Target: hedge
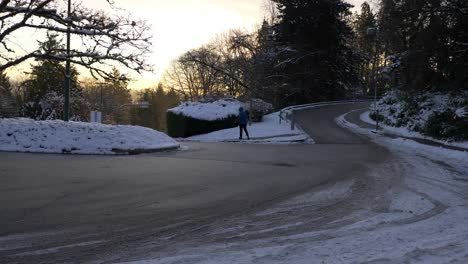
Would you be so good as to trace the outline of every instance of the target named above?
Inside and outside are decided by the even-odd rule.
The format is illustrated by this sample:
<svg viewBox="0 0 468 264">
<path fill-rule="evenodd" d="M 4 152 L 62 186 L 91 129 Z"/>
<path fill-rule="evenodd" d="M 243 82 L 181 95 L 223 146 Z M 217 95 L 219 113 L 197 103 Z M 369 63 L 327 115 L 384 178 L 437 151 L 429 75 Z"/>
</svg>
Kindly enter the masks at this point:
<svg viewBox="0 0 468 264">
<path fill-rule="evenodd" d="M 169 136 L 178 138 L 182 137 L 183 138 L 189 137 L 195 135 L 204 134 L 223 129 L 230 128 L 234 127 L 238 125 L 238 117 L 233 115 L 223 119 L 211 121 L 197 119 L 178 114 L 168 111 L 167 114 L 167 131 Z"/>
</svg>

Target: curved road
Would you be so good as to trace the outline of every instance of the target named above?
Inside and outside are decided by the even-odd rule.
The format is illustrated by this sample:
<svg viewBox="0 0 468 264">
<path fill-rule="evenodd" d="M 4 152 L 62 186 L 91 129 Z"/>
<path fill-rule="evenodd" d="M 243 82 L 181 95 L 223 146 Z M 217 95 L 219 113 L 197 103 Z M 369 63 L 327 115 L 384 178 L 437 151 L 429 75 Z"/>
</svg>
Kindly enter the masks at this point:
<svg viewBox="0 0 468 264">
<path fill-rule="evenodd" d="M 371 143 L 366 139 L 341 128 L 334 123 L 334 118 L 353 109 L 364 108 L 367 104 L 352 104 L 316 108 L 299 112 L 297 119 L 303 129 L 317 142 L 313 145 L 276 145 L 183 143 L 191 148 L 185 151 L 131 156 L 86 156 L 10 153 L 0 153 L 0 263 L 69 263 L 125 261 L 159 248 L 148 241 L 166 241 L 169 246 L 189 235 L 196 236 L 201 229 L 215 222 L 226 221 L 236 216 L 266 208 L 277 202 L 310 190 L 315 186 L 344 179 L 359 178 L 366 174 L 369 168 L 386 160 L 389 155 L 387 151 Z"/>
</svg>

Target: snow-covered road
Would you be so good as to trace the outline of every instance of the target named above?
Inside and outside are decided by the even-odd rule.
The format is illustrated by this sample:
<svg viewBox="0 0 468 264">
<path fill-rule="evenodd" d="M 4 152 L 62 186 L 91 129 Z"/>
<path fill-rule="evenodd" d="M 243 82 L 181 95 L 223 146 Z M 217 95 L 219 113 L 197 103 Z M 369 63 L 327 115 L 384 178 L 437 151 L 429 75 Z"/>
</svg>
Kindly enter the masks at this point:
<svg viewBox="0 0 468 264">
<path fill-rule="evenodd" d="M 54 156 L 23 154 L 7 154 L 26 160 L 38 159 L 44 163 L 56 159 L 55 172 L 36 167 L 37 176 L 23 176 L 28 167 L 11 162 L 15 159 L 2 155 L 0 174 L 5 185 L 1 195 L 3 219 L 0 240 L 0 262 L 13 263 L 62 262 L 99 263 L 415 263 L 468 263 L 468 153 L 426 146 L 407 140 L 390 138 L 372 133 L 359 118 L 360 112 L 345 114 L 359 106 L 330 106 L 300 112 L 301 126 L 318 144 L 284 146 L 240 144 L 192 144 L 191 151 L 116 158 L 105 157 L 93 158 L 79 157 L 73 161 Z M 342 129 L 333 121 L 336 116 L 339 124 L 348 128 Z M 64 178 L 62 171 L 69 171 L 70 176 Z"/>
<path fill-rule="evenodd" d="M 177 245 L 178 249 L 168 252 L 149 253 L 148 259 L 129 263 L 136 264 L 163 263 L 468 263 L 468 153 L 427 146 L 406 139 L 390 138 L 373 134 L 370 129 L 360 127 L 352 123 L 354 118 L 345 114 L 336 119 L 339 124 L 367 137 L 372 141 L 390 150 L 392 156 L 379 166 L 373 168 L 364 176 L 324 185 L 301 195 L 274 205 L 260 212 L 256 212 L 213 225 L 207 229 L 205 234 L 196 239 L 186 241 Z"/>
</svg>

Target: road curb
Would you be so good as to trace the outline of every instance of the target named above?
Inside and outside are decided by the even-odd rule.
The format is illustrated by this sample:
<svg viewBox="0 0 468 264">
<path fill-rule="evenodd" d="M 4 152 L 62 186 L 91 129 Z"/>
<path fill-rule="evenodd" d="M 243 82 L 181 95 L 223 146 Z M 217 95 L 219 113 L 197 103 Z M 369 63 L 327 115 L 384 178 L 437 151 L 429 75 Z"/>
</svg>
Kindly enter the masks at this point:
<svg viewBox="0 0 468 264">
<path fill-rule="evenodd" d="M 161 152 L 165 152 L 172 151 L 180 149 L 180 146 L 176 146 L 178 147 L 171 147 L 152 149 L 112 149 L 112 152 L 116 153 L 114 154 L 125 155 L 133 155 L 144 154 Z"/>
</svg>

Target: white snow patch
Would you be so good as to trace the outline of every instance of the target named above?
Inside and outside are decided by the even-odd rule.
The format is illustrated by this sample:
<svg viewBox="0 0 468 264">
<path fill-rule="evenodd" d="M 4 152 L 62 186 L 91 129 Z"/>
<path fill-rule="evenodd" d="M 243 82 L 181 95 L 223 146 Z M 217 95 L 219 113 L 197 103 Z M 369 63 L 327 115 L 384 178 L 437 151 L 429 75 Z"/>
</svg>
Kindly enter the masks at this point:
<svg viewBox="0 0 468 264">
<path fill-rule="evenodd" d="M 404 191 L 395 198 L 390 205 L 390 210 L 418 215 L 426 212 L 434 208 L 434 204 L 433 204 L 424 197 L 413 192 L 408 191 Z"/>
<path fill-rule="evenodd" d="M 298 141 L 304 141 L 313 142 L 306 133 L 299 128 L 291 129 L 290 123 L 283 120 L 280 125 L 279 120 L 279 112 L 275 112 L 264 116 L 262 122 L 254 123 L 247 127 L 251 140 L 246 142 L 263 143 L 284 143 Z M 185 139 L 190 141 L 207 142 L 237 141 L 239 137 L 239 127 L 226 129 L 213 132 L 206 134 L 193 136 Z M 246 138 L 245 132 L 242 137 Z"/>
<path fill-rule="evenodd" d="M 295 197 L 279 203 L 274 207 L 260 212 L 255 215 L 260 216 L 269 215 L 281 212 L 289 211 L 294 208 L 300 208 L 305 206 L 311 203 L 318 203 L 331 200 L 333 201 L 340 200 L 344 199 L 352 193 L 352 187 L 355 181 L 342 181 L 334 184 L 333 186 L 325 188 L 316 192 L 309 192 Z"/>
<path fill-rule="evenodd" d="M 69 231 L 62 230 L 60 231 L 36 232 L 32 233 L 20 233 L 3 236 L 0 236 L 0 251 L 10 250 L 31 247 L 32 245 L 40 243 L 49 239 L 56 236 L 61 236 L 68 235 Z"/>
<path fill-rule="evenodd" d="M 408 190 L 399 194 L 392 201 L 389 207 L 389 211 L 380 213 L 372 217 L 367 218 L 363 220 L 347 226 L 341 229 L 344 230 L 351 230 L 360 228 L 363 229 L 375 226 L 388 224 L 394 221 L 398 221 L 408 219 L 428 212 L 434 208 L 434 204 L 429 201 L 422 196 L 414 192 Z"/>
<path fill-rule="evenodd" d="M 456 116 L 461 118 L 462 117 L 466 117 L 468 114 L 468 109 L 465 108 L 467 107 L 461 107 L 463 108 L 458 108 L 455 112 Z"/>
<path fill-rule="evenodd" d="M 284 202 L 280 203 L 280 205 L 286 205 L 284 206 L 301 204 L 313 202 L 320 202 L 325 200 L 342 199 L 346 198 L 347 196 L 351 194 L 354 181 L 352 180 L 350 181 L 341 181 L 336 183 L 332 186 L 324 189 L 317 192 L 312 192 L 301 195 L 288 200 Z"/>
<path fill-rule="evenodd" d="M 426 130 L 426 126 L 428 125 L 431 117 L 443 113 L 449 115 L 453 114 L 453 118 L 468 118 L 466 115 L 466 110 L 468 103 L 468 91 L 457 95 L 444 93 L 435 93 L 427 92 L 422 94 L 418 94 L 410 96 L 398 90 L 394 90 L 386 93 L 381 100 L 371 106 L 372 110 L 377 110 L 379 115 L 383 116 L 383 123 L 389 131 L 393 127 L 398 128 L 392 131 L 403 133 L 408 133 L 422 131 Z M 448 135 L 453 128 L 451 124 L 442 124 L 440 133 Z M 464 142 L 457 145 L 468 146 L 468 142 Z M 454 136 L 448 140 L 458 141 Z M 397 129 L 401 127 L 407 129 L 407 132 L 403 129 Z M 423 136 L 417 132 L 418 138 Z M 460 127 L 463 121 L 459 119 Z"/>
<path fill-rule="evenodd" d="M 32 152 L 51 153 L 96 154 L 121 154 L 121 151 L 136 150 L 157 150 L 171 148 L 176 148 L 180 145 L 174 140 L 165 134 L 152 129 L 137 126 L 117 125 L 106 125 L 95 123 L 71 122 L 66 122 L 59 120 L 37 121 L 30 119 L 20 118 L 18 119 L 0 119 L 0 151 Z"/>
</svg>

